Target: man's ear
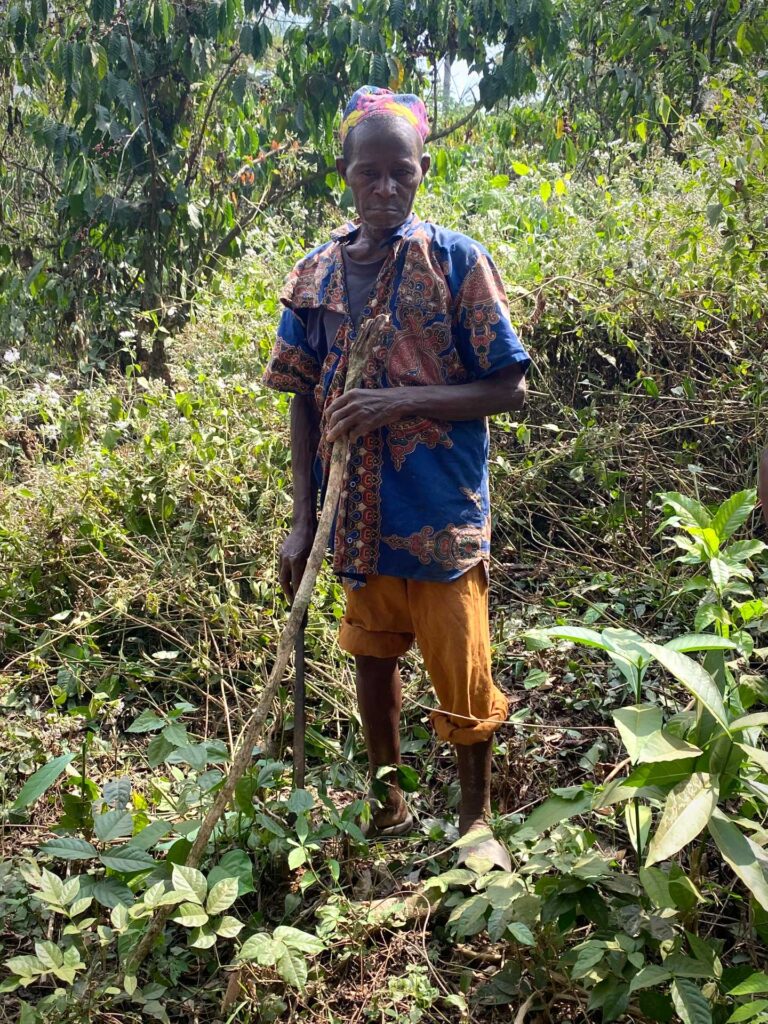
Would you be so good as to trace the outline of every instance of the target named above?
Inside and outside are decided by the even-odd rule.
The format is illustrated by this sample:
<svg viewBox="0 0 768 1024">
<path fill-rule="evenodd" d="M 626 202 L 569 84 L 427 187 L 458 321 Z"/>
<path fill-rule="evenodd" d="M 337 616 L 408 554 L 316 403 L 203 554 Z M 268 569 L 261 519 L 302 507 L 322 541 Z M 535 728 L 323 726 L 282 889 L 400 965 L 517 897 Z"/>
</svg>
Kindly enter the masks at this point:
<svg viewBox="0 0 768 1024">
<path fill-rule="evenodd" d="M 421 163 L 422 177 L 426 176 L 431 165 L 431 159 L 430 154 L 424 153 L 421 158 Z"/>
<path fill-rule="evenodd" d="M 346 163 L 342 157 L 337 157 L 335 161 L 336 170 L 341 177 L 346 183 Z"/>
</svg>

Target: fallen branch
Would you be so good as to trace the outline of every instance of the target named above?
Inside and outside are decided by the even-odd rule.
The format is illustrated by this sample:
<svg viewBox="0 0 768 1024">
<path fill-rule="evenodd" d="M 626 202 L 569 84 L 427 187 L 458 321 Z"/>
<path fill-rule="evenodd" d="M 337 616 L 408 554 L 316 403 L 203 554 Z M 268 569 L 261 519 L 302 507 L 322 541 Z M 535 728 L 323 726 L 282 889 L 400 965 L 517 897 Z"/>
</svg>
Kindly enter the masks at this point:
<svg viewBox="0 0 768 1024">
<path fill-rule="evenodd" d="M 229 804 L 238 783 L 253 760 L 253 749 L 260 738 L 262 730 L 288 665 L 297 633 L 309 604 L 315 582 L 326 552 L 337 507 L 348 453 L 348 438 L 336 440 L 332 452 L 327 489 L 312 549 L 289 615 L 278 644 L 274 666 L 256 707 L 242 734 L 228 774 L 201 826 L 185 861 L 187 867 L 198 867 L 214 829 Z M 378 335 L 388 325 L 388 316 L 381 314 L 364 325 L 351 349 L 345 387 L 345 392 L 359 385 L 365 365 Z M 126 974 L 135 975 L 152 948 L 174 908 L 167 906 L 158 910 L 128 963 Z"/>
</svg>

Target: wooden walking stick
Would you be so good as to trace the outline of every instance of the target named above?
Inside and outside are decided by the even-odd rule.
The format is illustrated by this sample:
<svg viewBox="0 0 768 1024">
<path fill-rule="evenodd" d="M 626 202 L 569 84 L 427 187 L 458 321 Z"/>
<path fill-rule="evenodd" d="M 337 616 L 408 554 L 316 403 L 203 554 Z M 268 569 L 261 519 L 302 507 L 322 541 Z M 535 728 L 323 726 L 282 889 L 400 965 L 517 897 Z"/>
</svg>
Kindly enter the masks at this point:
<svg viewBox="0 0 768 1024">
<path fill-rule="evenodd" d="M 293 729 L 293 781 L 295 789 L 303 789 L 305 785 L 306 769 L 306 697 L 305 674 L 305 627 L 307 619 L 306 612 L 297 634 L 295 646 L 294 720 Z"/>
<path fill-rule="evenodd" d="M 186 858 L 185 866 L 198 867 L 215 827 L 230 801 L 238 783 L 253 760 L 253 748 L 258 741 L 288 664 L 301 625 L 308 607 L 316 579 L 327 549 L 339 499 L 347 458 L 349 443 L 347 437 L 334 442 L 325 497 L 314 541 L 303 576 L 277 647 L 275 662 L 266 685 L 251 717 L 241 734 L 228 774 L 201 824 L 196 838 Z M 388 315 L 381 314 L 363 324 L 351 349 L 344 392 L 359 386 L 364 368 L 378 336 L 389 324 Z M 173 908 L 166 906 L 159 908 L 129 961 L 125 974 L 135 975 L 154 944 Z"/>
</svg>

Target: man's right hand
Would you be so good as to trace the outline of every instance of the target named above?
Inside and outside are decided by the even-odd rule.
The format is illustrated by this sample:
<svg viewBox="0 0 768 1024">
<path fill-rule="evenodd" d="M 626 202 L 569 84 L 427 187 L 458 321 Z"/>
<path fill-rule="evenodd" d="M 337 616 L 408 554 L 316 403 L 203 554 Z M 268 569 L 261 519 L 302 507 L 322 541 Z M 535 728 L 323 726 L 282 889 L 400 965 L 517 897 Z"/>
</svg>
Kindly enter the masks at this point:
<svg viewBox="0 0 768 1024">
<path fill-rule="evenodd" d="M 281 547 L 279 573 L 280 585 L 288 600 L 292 604 L 304 573 L 314 538 L 315 528 L 308 526 L 298 527 L 294 526 Z"/>
</svg>

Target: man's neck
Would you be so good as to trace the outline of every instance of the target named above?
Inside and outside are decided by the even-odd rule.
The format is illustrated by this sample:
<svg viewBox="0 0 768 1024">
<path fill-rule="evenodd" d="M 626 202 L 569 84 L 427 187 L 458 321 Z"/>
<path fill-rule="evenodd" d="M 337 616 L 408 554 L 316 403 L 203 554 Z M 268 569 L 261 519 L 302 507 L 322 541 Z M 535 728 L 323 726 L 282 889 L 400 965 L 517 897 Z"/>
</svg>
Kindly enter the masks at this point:
<svg viewBox="0 0 768 1024">
<path fill-rule="evenodd" d="M 347 250 L 351 258 L 361 262 L 373 261 L 386 255 L 387 250 L 385 244 L 391 237 L 407 220 L 410 216 L 410 212 L 402 223 L 393 227 L 381 228 L 362 223 L 359 232 L 353 242 L 349 243 Z"/>
</svg>

